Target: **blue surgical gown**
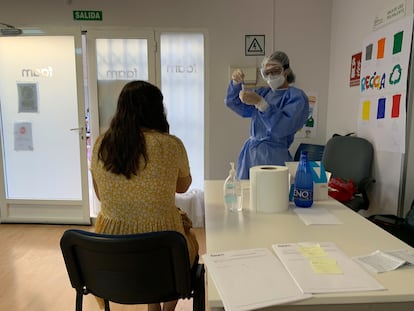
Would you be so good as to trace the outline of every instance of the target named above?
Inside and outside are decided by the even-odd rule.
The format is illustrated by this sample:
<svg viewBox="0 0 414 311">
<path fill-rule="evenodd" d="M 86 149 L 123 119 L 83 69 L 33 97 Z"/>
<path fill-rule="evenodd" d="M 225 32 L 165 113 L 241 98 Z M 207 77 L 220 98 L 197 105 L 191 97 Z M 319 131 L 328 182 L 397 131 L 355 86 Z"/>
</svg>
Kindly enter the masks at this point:
<svg viewBox="0 0 414 311">
<path fill-rule="evenodd" d="M 237 177 L 240 179 L 249 179 L 249 169 L 254 166 L 261 165 L 280 165 L 284 166 L 286 161 L 292 161 L 292 157 L 289 151 L 289 148 L 293 142 L 295 133 L 303 127 L 309 115 L 309 104 L 307 95 L 300 89 L 290 86 L 286 89 L 278 89 L 274 91 L 268 87 L 263 87 L 253 90 L 264 98 L 270 106 L 263 112 L 259 111 L 254 105 L 243 104 L 239 98 L 239 93 L 242 87 L 240 83 L 235 85 L 230 81 L 227 91 L 225 102 L 227 106 L 239 115 L 245 118 L 251 118 L 250 136 L 245 142 L 240 153 L 237 165 Z"/>
</svg>

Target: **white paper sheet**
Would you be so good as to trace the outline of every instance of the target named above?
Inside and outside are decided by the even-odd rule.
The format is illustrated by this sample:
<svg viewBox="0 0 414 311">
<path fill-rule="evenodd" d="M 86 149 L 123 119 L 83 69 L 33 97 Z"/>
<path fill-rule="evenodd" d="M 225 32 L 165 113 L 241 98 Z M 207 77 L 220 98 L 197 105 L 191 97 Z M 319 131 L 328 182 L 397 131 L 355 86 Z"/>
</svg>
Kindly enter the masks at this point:
<svg viewBox="0 0 414 311">
<path fill-rule="evenodd" d="M 259 248 L 257 249 L 249 249 L 210 254 L 203 255 L 203 259 L 219 293 L 226 311 L 233 310 L 251 310 L 284 303 L 301 300 L 311 297 L 309 294 L 303 294 L 282 264 L 270 250 L 265 248 Z"/>
<path fill-rule="evenodd" d="M 414 252 L 404 249 L 399 249 L 401 250 L 397 250 L 385 251 L 385 253 L 386 253 L 401 259 L 405 261 L 407 265 L 414 265 Z"/>
<path fill-rule="evenodd" d="M 404 265 L 409 264 L 414 264 L 414 254 L 409 252 L 406 250 L 382 251 L 378 250 L 368 255 L 362 256 L 357 256 L 352 258 L 369 270 L 376 273 L 380 273 L 394 270 Z"/>
<path fill-rule="evenodd" d="M 334 215 L 326 209 L 322 207 L 312 207 L 310 208 L 294 208 L 294 211 L 301 219 L 306 225 L 325 224 L 342 224 L 342 222 Z"/>
<path fill-rule="evenodd" d="M 361 291 L 382 290 L 385 288 L 379 283 L 365 270 L 355 262 L 344 254 L 334 243 L 328 242 L 305 242 L 303 243 L 281 244 L 274 244 L 272 247 L 293 278 L 304 293 L 319 293 L 340 292 Z M 336 263 L 342 273 L 322 274 L 317 273 L 312 269 L 311 258 L 304 256 L 302 248 L 308 247 L 308 248 L 315 246 L 321 249 L 321 253 L 325 256 L 336 261 Z"/>
</svg>

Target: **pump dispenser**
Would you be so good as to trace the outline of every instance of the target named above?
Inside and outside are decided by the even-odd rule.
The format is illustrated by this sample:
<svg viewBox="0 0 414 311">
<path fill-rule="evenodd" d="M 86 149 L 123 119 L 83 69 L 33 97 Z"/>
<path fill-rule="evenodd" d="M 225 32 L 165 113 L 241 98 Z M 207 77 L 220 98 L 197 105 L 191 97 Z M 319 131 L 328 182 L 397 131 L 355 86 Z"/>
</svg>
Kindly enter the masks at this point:
<svg viewBox="0 0 414 311">
<path fill-rule="evenodd" d="M 240 181 L 236 177 L 236 172 L 234 166 L 234 162 L 230 162 L 231 170 L 230 168 L 229 174 L 225 181 L 224 186 L 224 203 L 227 209 L 232 212 L 237 212 L 242 210 L 242 192 L 241 185 Z"/>
</svg>

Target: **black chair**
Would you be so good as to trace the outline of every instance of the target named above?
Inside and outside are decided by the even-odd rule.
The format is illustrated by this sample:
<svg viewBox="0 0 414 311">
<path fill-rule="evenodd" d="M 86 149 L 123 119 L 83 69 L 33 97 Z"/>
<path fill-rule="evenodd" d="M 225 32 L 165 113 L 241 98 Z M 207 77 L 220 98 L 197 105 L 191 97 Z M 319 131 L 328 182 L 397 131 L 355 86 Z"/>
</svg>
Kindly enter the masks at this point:
<svg viewBox="0 0 414 311">
<path fill-rule="evenodd" d="M 198 262 L 198 257 L 194 266 L 190 266 L 186 240 L 181 233 L 173 231 L 166 231 L 127 235 L 104 235 L 81 230 L 70 229 L 65 231 L 60 241 L 60 245 L 71 284 L 76 291 L 76 311 L 82 311 L 83 296 L 90 293 L 104 299 L 106 311 L 110 310 L 109 301 L 122 304 L 144 304 L 164 302 L 178 299 L 193 298 L 193 310 L 205 310 L 205 274 L 204 265 Z"/>
<path fill-rule="evenodd" d="M 330 138 L 325 146 L 322 161 L 326 171 L 332 172 L 332 177 L 339 177 L 347 180 L 351 180 L 357 185 L 357 191 L 353 199 L 347 202 L 342 202 L 354 211 L 367 210 L 369 206 L 369 198 L 367 192 L 369 188 L 376 181 L 371 175 L 373 156 L 373 146 L 369 141 L 363 138 L 354 136 L 345 136 L 335 135 Z"/>
<path fill-rule="evenodd" d="M 322 159 L 323 154 L 325 146 L 323 145 L 314 144 L 300 143 L 295 153 L 294 157 L 294 161 L 299 161 L 300 157 L 301 151 L 307 151 L 308 153 L 308 160 L 313 161 L 321 161 Z"/>
<path fill-rule="evenodd" d="M 414 201 L 412 201 L 411 207 L 405 218 L 399 217 L 395 215 L 389 214 L 372 215 L 368 217 L 368 219 L 385 230 L 406 243 L 412 247 L 414 247 Z"/>
</svg>

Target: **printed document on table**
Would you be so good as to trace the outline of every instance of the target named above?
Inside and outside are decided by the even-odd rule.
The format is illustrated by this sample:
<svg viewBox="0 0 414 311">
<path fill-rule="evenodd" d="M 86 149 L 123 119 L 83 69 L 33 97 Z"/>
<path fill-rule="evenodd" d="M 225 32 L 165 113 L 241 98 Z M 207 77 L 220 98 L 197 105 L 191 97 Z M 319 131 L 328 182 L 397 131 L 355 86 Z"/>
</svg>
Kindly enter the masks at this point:
<svg viewBox="0 0 414 311">
<path fill-rule="evenodd" d="M 354 257 L 354 261 L 355 260 L 367 269 L 376 273 L 380 273 L 394 270 L 404 265 L 409 264 L 414 264 L 414 254 L 409 252 L 406 250 L 401 250 L 387 251 L 383 252 L 378 250 L 368 255 Z"/>
<path fill-rule="evenodd" d="M 269 306 L 302 300 L 311 297 L 311 295 L 303 293 L 286 270 L 283 265 L 269 249 L 263 248 L 250 249 L 208 254 L 203 255 L 203 259 L 221 298 L 226 311 L 233 310 L 252 310 Z"/>
<path fill-rule="evenodd" d="M 409 265 L 414 265 L 414 252 L 405 249 L 401 249 L 399 250 L 385 251 L 385 253 L 386 253 L 393 256 L 403 260 Z"/>
<path fill-rule="evenodd" d="M 298 285 L 304 293 L 320 293 L 341 292 L 362 291 L 381 290 L 385 289 L 382 285 L 375 280 L 368 272 L 350 258 L 345 255 L 334 243 L 328 242 L 306 242 L 300 243 L 275 244 L 272 246 L 277 255 Z"/>
<path fill-rule="evenodd" d="M 300 208 L 295 207 L 294 211 L 301 219 L 306 225 L 323 224 L 342 224 L 342 222 L 334 215 L 326 209 L 322 207 Z"/>
</svg>

